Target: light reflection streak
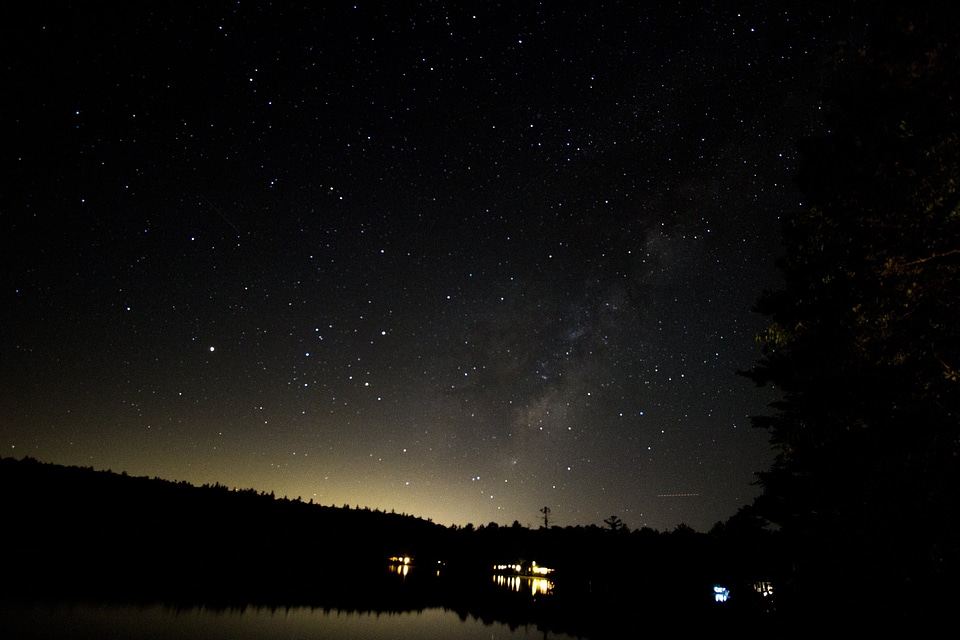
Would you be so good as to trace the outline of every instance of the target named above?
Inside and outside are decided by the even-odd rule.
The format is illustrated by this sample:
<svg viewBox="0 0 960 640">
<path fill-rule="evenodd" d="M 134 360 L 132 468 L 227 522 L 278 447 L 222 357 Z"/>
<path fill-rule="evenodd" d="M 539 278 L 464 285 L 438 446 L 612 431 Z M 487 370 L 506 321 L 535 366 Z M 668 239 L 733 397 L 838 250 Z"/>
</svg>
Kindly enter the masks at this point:
<svg viewBox="0 0 960 640">
<path fill-rule="evenodd" d="M 494 582 L 499 586 L 504 587 L 519 593 L 527 591 L 532 595 L 542 595 L 550 593 L 554 587 L 553 582 L 544 578 L 524 576 L 516 576 L 494 575 Z"/>
</svg>

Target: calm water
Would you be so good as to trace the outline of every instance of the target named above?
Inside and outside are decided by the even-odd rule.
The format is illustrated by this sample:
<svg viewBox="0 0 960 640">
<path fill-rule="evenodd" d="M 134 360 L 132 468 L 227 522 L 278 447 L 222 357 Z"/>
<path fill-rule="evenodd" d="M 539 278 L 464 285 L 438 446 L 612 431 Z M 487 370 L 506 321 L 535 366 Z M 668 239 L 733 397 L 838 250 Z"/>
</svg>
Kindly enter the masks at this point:
<svg viewBox="0 0 960 640">
<path fill-rule="evenodd" d="M 7 640 L 18 638 L 99 639 L 109 640 L 122 638 L 159 639 L 229 638 L 236 639 L 396 639 L 425 640 L 434 638 L 503 639 L 538 638 L 569 639 L 573 636 L 544 632 L 529 626 L 512 629 L 501 623 L 486 624 L 471 617 L 462 620 L 457 613 L 439 608 L 403 613 L 363 613 L 305 608 L 275 609 L 215 610 L 200 608 L 178 610 L 165 606 L 75 604 L 65 605 L 19 605 L 0 602 L 0 636 Z"/>
</svg>

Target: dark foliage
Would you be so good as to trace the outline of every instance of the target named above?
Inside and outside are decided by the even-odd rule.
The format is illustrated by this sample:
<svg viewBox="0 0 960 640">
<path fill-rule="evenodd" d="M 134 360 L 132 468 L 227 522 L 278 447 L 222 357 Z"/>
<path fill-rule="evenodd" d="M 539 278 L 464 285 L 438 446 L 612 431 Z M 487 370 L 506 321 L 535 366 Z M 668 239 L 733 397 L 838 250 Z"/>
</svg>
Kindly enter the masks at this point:
<svg viewBox="0 0 960 640">
<path fill-rule="evenodd" d="M 776 385 L 783 394 L 772 415 L 756 418 L 755 424 L 769 430 L 779 453 L 773 468 L 760 476 L 764 491 L 757 504 L 759 514 L 781 526 L 791 545 L 797 601 L 825 610 L 856 608 L 908 614 L 936 608 L 957 593 L 952 581 L 958 572 L 960 487 L 960 12 L 956 2 L 929 1 L 878 5 L 868 48 L 845 47 L 838 53 L 829 94 L 830 130 L 825 137 L 804 141 L 801 181 L 806 205 L 785 221 L 784 289 L 764 296 L 758 309 L 771 318 L 761 361 L 748 375 L 759 383 Z"/>
</svg>

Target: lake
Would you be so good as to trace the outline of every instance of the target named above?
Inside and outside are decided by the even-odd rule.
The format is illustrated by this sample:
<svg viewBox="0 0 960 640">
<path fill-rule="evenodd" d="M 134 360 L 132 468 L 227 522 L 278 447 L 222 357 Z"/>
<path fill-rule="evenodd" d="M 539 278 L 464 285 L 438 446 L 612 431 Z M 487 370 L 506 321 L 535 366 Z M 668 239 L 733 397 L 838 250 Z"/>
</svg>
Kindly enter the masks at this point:
<svg viewBox="0 0 960 640">
<path fill-rule="evenodd" d="M 539 630 L 533 626 L 519 626 L 514 629 L 503 623 L 489 623 L 442 608 L 429 608 L 417 611 L 397 613 L 355 612 L 308 607 L 276 608 L 213 609 L 201 607 L 179 609 L 165 605 L 77 604 L 21 604 L 3 601 L 0 605 L 0 635 L 6 640 L 19 638 L 96 639 L 108 640 L 131 638 L 152 640 L 208 638 L 257 639 L 326 638 L 366 640 L 386 638 L 420 640 L 435 638 L 466 638 L 503 639 L 536 638 L 569 639 L 573 636 Z"/>
</svg>

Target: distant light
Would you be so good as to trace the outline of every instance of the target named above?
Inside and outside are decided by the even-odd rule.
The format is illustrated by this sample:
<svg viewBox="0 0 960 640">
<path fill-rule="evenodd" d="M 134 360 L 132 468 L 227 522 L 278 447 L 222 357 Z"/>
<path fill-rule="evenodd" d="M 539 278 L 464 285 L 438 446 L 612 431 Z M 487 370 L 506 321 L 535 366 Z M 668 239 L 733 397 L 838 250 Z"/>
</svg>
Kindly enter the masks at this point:
<svg viewBox="0 0 960 640">
<path fill-rule="evenodd" d="M 214 346 L 210 346 L 209 349 L 210 352 L 214 352 L 215 351 L 215 347 Z"/>
</svg>

